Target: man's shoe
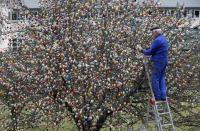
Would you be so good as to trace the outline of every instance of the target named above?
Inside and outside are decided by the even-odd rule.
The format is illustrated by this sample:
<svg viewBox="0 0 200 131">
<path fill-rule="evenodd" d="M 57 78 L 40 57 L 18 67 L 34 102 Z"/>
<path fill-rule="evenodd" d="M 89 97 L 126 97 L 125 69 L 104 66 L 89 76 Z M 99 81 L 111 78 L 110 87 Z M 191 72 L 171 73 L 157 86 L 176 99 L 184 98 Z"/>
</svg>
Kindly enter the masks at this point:
<svg viewBox="0 0 200 131">
<path fill-rule="evenodd" d="M 155 99 L 151 98 L 149 100 L 149 104 L 152 106 L 156 105 L 155 104 Z"/>
</svg>

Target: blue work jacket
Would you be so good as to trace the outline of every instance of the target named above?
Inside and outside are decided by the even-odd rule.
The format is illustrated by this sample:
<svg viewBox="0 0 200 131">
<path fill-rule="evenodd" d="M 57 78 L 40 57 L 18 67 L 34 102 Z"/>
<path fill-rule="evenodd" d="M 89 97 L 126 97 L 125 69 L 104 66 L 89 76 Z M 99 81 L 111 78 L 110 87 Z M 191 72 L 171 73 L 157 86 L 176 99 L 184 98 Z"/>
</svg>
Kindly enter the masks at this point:
<svg viewBox="0 0 200 131">
<path fill-rule="evenodd" d="M 161 34 L 159 34 L 153 41 L 150 46 L 150 47 L 146 49 L 142 49 L 142 52 L 144 55 L 151 56 L 151 60 L 154 62 L 164 62 L 168 63 L 168 43 L 165 37 Z"/>
</svg>

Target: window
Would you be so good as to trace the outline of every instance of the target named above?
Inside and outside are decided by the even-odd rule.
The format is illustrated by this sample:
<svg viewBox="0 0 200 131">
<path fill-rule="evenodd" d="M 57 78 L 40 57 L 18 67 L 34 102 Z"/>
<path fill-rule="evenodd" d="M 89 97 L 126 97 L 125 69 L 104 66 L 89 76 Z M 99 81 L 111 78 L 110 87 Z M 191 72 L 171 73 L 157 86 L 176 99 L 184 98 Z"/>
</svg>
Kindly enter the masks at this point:
<svg viewBox="0 0 200 131">
<path fill-rule="evenodd" d="M 188 11 L 186 9 L 183 13 L 183 16 L 186 17 L 187 17 Z"/>
<path fill-rule="evenodd" d="M 11 20 L 11 14 L 12 13 L 8 12 L 8 20 Z"/>
<path fill-rule="evenodd" d="M 32 12 L 34 16 L 37 16 L 38 14 L 38 12 L 36 11 L 34 11 Z"/>
<path fill-rule="evenodd" d="M 12 20 L 17 20 L 18 18 L 18 16 L 16 12 L 12 12 Z"/>
<path fill-rule="evenodd" d="M 171 10 L 171 16 L 174 16 L 174 10 Z"/>
<path fill-rule="evenodd" d="M 199 18 L 199 11 L 196 10 L 195 13 L 195 17 L 198 18 Z"/>
<path fill-rule="evenodd" d="M 19 14 L 21 13 L 17 10 L 13 10 L 15 11 L 8 12 L 9 21 L 10 20 L 20 20 L 22 18 L 22 14 Z"/>
<path fill-rule="evenodd" d="M 13 50 L 17 50 L 18 46 L 17 39 L 13 39 L 13 40 L 11 44 Z"/>
<path fill-rule="evenodd" d="M 21 17 L 22 15 L 18 12 L 20 11 L 14 11 L 9 13 L 11 21 L 12 20 L 19 20 Z"/>
<path fill-rule="evenodd" d="M 11 50 L 16 51 L 17 51 L 19 47 L 22 42 L 22 40 L 20 39 L 13 38 L 15 39 L 11 39 L 9 45 Z"/>
<path fill-rule="evenodd" d="M 192 16 L 193 19 L 194 15 L 194 10 L 189 11 L 191 12 Z"/>
</svg>

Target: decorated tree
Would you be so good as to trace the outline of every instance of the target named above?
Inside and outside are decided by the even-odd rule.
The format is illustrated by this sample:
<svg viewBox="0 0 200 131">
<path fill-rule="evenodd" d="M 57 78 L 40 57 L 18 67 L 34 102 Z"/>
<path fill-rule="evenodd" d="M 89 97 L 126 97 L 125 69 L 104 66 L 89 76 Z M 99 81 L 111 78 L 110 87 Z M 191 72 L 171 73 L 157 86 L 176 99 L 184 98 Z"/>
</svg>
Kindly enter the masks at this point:
<svg viewBox="0 0 200 131">
<path fill-rule="evenodd" d="M 117 126 L 127 122 L 121 121 L 123 117 L 132 116 L 132 119 L 128 120 L 130 124 L 142 120 L 145 114 L 147 101 L 150 96 L 148 92 L 141 92 L 141 90 L 148 90 L 143 63 L 140 53 L 136 46 L 139 45 L 146 48 L 152 40 L 151 36 L 148 32 L 151 27 L 156 24 L 162 28 L 170 43 L 169 62 L 167 75 L 168 95 L 174 115 L 180 116 L 175 119 L 175 123 L 193 124 L 197 126 L 199 113 L 195 110 L 199 103 L 197 96 L 199 81 L 199 64 L 198 66 L 199 54 L 196 44 L 190 46 L 189 50 L 183 50 L 184 43 L 184 36 L 187 31 L 188 27 L 180 28 L 186 20 L 166 15 L 158 8 L 158 4 L 152 1 L 140 3 L 135 3 L 131 1 L 108 1 L 104 0 L 100 1 L 94 0 L 85 1 L 73 0 L 40 0 L 40 12 L 36 15 L 31 14 L 25 8 L 21 13 L 28 17 L 28 24 L 25 29 L 24 41 L 19 50 L 13 53 L 3 53 L 1 59 L 1 100 L 4 106 L 10 110 L 11 114 L 7 123 L 9 129 L 16 130 L 42 124 L 53 127 L 60 124 L 67 118 L 73 121 L 79 130 L 88 131 L 99 131 L 106 124 Z M 108 118 L 113 118 L 113 121 L 109 121 Z M 183 109 L 188 114 L 183 114 Z M 13 123 L 9 127 L 8 123 Z M 193 104 L 189 104 L 192 100 Z"/>
</svg>

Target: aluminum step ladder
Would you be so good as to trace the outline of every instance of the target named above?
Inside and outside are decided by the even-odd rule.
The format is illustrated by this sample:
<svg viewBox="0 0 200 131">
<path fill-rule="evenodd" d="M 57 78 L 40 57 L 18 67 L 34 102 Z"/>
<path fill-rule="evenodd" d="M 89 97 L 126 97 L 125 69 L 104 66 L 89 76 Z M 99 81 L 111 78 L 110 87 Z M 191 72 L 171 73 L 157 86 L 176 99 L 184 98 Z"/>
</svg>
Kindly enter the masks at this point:
<svg viewBox="0 0 200 131">
<path fill-rule="evenodd" d="M 169 105 L 167 97 L 165 101 L 155 101 L 155 99 L 153 91 L 151 84 L 150 74 L 149 69 L 149 64 L 148 66 L 149 60 L 149 58 L 145 56 L 144 55 L 143 59 L 145 70 L 147 76 L 148 82 L 148 84 L 150 88 L 152 97 L 148 102 L 147 113 L 145 125 L 146 127 L 148 126 L 149 118 L 151 118 L 153 117 L 154 122 L 155 120 L 155 126 L 157 130 L 158 131 L 175 131 L 174 125 L 173 122 L 172 116 Z"/>
</svg>

